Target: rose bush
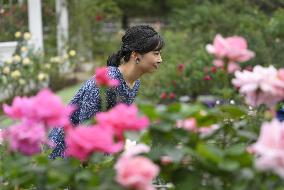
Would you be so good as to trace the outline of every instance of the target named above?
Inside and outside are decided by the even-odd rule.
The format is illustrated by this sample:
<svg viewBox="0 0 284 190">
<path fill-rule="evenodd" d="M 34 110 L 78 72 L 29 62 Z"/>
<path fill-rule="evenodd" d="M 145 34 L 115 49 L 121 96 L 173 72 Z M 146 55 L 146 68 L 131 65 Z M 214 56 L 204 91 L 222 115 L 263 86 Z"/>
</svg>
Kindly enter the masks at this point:
<svg viewBox="0 0 284 190">
<path fill-rule="evenodd" d="M 203 98 L 198 98 L 193 102 L 186 102 L 182 103 L 174 101 L 156 105 L 146 103 L 128 106 L 120 104 L 110 110 L 99 113 L 87 123 L 75 127 L 66 122 L 71 109 L 61 104 L 54 94 L 49 91 L 41 91 L 36 96 L 28 98 L 17 98 L 11 106 L 5 106 L 4 110 L 9 118 L 20 119 L 19 123 L 2 130 L 1 135 L 3 141 L 0 149 L 1 153 L 0 171 L 1 189 L 24 188 L 55 189 L 139 189 L 157 189 L 161 187 L 172 189 L 250 189 L 283 189 L 283 123 L 277 120 L 275 113 L 280 100 L 284 98 L 279 80 L 283 80 L 282 71 L 271 67 L 266 68 L 257 66 L 250 71 L 238 71 L 231 75 L 227 74 L 228 86 L 236 94 L 241 93 L 239 101 L 228 104 L 215 103 L 211 105 L 205 102 Z M 63 127 L 66 133 L 66 154 L 65 159 L 49 160 L 47 155 L 51 152 L 47 147 L 52 145 L 45 139 L 50 128 L 59 126 Z M 34 103 L 43 97 L 47 103 L 43 105 L 44 109 L 36 108 Z M 251 107 L 250 102 L 258 102 L 256 94 L 268 94 L 266 98 Z M 270 73 L 269 75 L 258 76 L 257 69 Z M 242 75 L 247 75 L 256 80 L 248 80 Z M 128 143 L 134 141 L 138 143 Z"/>
</svg>

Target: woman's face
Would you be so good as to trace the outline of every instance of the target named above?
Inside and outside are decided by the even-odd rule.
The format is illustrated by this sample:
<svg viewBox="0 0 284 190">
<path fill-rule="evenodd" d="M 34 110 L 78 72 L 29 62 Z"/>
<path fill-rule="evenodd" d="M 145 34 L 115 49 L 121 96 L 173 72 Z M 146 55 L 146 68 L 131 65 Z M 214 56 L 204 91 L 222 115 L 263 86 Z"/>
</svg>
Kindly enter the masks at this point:
<svg viewBox="0 0 284 190">
<path fill-rule="evenodd" d="M 161 53 L 161 51 L 159 50 L 156 50 L 149 52 L 145 54 L 141 55 L 138 56 L 139 60 L 140 60 L 137 66 L 141 69 L 143 73 L 151 73 L 157 70 L 162 62 Z"/>
</svg>

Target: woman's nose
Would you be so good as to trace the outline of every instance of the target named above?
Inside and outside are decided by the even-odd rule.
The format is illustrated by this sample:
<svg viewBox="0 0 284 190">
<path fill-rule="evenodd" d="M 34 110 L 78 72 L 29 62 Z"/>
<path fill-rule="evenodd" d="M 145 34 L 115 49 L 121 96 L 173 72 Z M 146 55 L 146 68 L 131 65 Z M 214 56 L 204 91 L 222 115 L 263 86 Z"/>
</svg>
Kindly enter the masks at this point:
<svg viewBox="0 0 284 190">
<path fill-rule="evenodd" d="M 163 57 L 159 56 L 159 62 L 162 63 L 162 58 Z"/>
</svg>

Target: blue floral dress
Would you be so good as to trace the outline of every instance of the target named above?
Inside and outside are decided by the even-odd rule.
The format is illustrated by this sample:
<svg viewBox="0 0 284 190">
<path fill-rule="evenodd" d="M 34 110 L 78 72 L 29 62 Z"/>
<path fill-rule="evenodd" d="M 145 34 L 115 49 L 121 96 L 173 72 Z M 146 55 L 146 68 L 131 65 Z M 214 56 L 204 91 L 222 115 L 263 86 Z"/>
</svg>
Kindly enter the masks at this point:
<svg viewBox="0 0 284 190">
<path fill-rule="evenodd" d="M 100 94 L 100 90 L 96 83 L 95 79 L 91 78 L 82 85 L 81 87 L 72 99 L 69 104 L 74 105 L 78 108 L 70 115 L 70 120 L 73 125 L 77 125 L 93 117 L 96 113 L 101 111 L 101 100 L 99 94 Z M 110 78 L 119 80 L 120 84 L 113 88 L 109 88 L 106 90 L 107 104 L 107 110 L 113 107 L 119 103 L 124 103 L 129 105 L 132 104 L 138 92 L 140 84 L 140 79 L 136 80 L 132 89 L 126 83 L 121 72 L 117 67 L 109 66 L 108 69 L 108 74 Z M 49 155 L 50 159 L 54 159 L 57 157 L 64 157 L 65 144 L 64 139 L 64 132 L 62 128 L 53 128 L 49 135 L 49 139 L 56 144 L 56 145 L 51 154 Z"/>
</svg>

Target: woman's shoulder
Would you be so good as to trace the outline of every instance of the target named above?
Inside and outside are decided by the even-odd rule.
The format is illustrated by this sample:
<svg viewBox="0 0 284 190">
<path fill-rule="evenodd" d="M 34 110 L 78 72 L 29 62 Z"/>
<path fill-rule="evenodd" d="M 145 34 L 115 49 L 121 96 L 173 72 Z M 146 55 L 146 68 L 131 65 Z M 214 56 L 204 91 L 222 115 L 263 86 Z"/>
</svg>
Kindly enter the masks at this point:
<svg viewBox="0 0 284 190">
<path fill-rule="evenodd" d="M 116 79 L 120 78 L 120 72 L 118 68 L 119 67 L 112 66 L 108 66 L 107 69 L 108 69 L 108 73 L 109 77 L 114 78 L 112 79 Z"/>
<path fill-rule="evenodd" d="M 96 84 L 96 82 L 94 78 L 95 77 L 93 77 L 89 79 L 82 84 L 78 92 L 76 93 L 79 94 L 83 94 L 81 95 L 88 93 L 92 93 L 98 91 L 99 91 L 99 89 Z"/>
</svg>

